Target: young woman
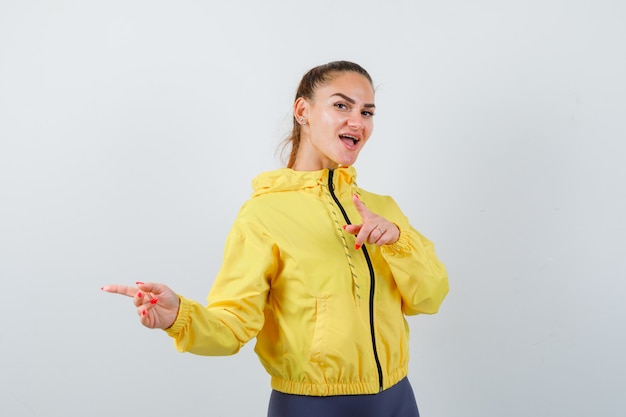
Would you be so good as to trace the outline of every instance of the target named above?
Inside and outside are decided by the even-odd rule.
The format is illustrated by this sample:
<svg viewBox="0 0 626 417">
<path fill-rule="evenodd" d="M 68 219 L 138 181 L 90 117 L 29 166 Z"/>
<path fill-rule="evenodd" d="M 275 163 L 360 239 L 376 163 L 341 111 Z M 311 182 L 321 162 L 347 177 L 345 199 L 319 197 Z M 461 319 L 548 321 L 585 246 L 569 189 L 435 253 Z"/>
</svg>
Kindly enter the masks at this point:
<svg viewBox="0 0 626 417">
<path fill-rule="evenodd" d="M 338 61 L 315 67 L 304 75 L 296 94 L 290 159 L 286 168 L 260 174 L 253 182 L 254 193 L 241 209 L 226 241 L 223 263 L 209 294 L 206 306 L 179 295 L 163 284 L 138 282 L 136 287 L 109 285 L 102 290 L 132 297 L 142 324 L 150 328 L 162 328 L 174 339 L 177 349 L 201 355 L 228 355 L 236 353 L 245 343 L 256 337 L 255 351 L 271 378 L 272 391 L 268 417 L 312 416 L 417 417 L 419 413 L 407 375 L 409 357 L 407 315 L 436 313 L 448 291 L 446 268 L 436 258 L 432 243 L 413 228 L 392 198 L 368 192 L 357 186 L 354 164 L 372 132 L 375 109 L 373 83 L 368 73 L 356 63 Z"/>
</svg>

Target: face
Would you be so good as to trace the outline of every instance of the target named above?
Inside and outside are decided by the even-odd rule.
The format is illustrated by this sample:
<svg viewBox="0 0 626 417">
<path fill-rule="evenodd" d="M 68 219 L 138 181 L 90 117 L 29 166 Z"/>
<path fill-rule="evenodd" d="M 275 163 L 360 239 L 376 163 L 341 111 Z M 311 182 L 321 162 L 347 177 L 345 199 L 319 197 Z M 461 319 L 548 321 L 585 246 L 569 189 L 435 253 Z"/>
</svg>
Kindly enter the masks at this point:
<svg viewBox="0 0 626 417">
<path fill-rule="evenodd" d="M 371 83 L 363 75 L 353 72 L 346 72 L 337 75 L 328 83 L 317 88 L 311 101 L 299 97 L 294 106 L 294 112 L 296 119 L 303 118 L 307 125 L 301 125 L 301 140 L 293 169 L 310 171 L 322 169 L 333 169 L 340 165 L 349 166 L 354 164 L 361 150 L 369 138 L 373 130 L 374 102 L 374 93 Z"/>
</svg>

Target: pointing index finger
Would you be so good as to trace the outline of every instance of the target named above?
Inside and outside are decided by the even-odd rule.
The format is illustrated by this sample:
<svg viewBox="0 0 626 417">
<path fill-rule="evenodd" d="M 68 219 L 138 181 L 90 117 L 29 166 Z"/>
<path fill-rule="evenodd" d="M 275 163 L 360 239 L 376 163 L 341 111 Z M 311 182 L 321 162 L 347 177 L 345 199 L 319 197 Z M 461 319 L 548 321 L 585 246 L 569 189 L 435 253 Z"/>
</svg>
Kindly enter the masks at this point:
<svg viewBox="0 0 626 417">
<path fill-rule="evenodd" d="M 369 211 L 358 195 L 357 193 L 353 194 L 353 202 L 358 212 L 361 216 L 363 220 L 369 212 Z"/>
<path fill-rule="evenodd" d="M 139 288 L 122 285 L 106 285 L 101 288 L 102 291 L 112 293 L 123 295 L 130 297 L 134 297 L 138 291 Z"/>
</svg>

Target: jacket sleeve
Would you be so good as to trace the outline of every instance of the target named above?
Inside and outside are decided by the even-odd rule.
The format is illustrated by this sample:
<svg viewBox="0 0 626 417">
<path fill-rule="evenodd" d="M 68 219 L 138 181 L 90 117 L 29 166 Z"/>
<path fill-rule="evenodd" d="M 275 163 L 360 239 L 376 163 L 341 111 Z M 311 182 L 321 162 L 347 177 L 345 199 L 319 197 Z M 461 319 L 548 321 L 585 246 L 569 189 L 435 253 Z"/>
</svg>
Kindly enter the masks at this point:
<svg viewBox="0 0 626 417">
<path fill-rule="evenodd" d="M 270 280 L 276 274 L 278 256 L 275 247 L 265 232 L 252 222 L 246 221 L 241 211 L 226 240 L 223 263 L 207 298 L 208 304 L 204 306 L 197 302 L 182 297 L 177 319 L 167 332 L 175 341 L 177 350 L 202 355 L 219 356 L 230 355 L 238 352 L 242 346 L 258 334 L 264 323 L 264 309 L 270 286 Z"/>
<path fill-rule="evenodd" d="M 411 226 L 407 218 L 400 211 L 396 203 L 392 201 L 392 206 L 397 210 L 393 218 L 400 230 L 400 237 L 394 244 L 381 246 L 381 252 L 391 270 L 394 279 L 401 295 L 403 303 L 403 311 L 406 315 L 427 314 L 432 314 L 436 313 L 448 292 L 448 278 L 446 268 L 438 259 L 435 253 L 433 243 Z"/>
</svg>

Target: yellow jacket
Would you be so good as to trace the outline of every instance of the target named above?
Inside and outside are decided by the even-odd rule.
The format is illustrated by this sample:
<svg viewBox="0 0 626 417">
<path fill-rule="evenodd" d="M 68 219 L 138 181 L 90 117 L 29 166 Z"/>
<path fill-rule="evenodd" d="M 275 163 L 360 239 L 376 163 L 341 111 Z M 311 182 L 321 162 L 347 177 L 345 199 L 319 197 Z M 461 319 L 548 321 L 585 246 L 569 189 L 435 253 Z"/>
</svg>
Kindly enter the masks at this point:
<svg viewBox="0 0 626 417">
<path fill-rule="evenodd" d="M 367 192 L 357 187 L 354 167 L 309 172 L 297 171 L 285 168 L 264 173 L 253 180 L 254 195 L 242 207 L 227 239 L 222 266 L 208 296 L 207 307 L 181 296 L 179 315 L 167 332 L 174 338 L 177 349 L 203 355 L 229 355 L 235 353 L 247 342 L 256 336 L 255 352 L 271 377 L 272 388 L 285 393 L 321 396 L 376 393 L 393 385 L 407 375 L 409 355 L 407 315 L 436 313 L 449 289 L 445 267 L 437 260 L 432 243 L 413 228 L 392 198 Z M 397 224 L 401 232 L 399 240 L 391 245 L 379 246 L 367 244 L 357 251 L 354 246 L 354 237 L 342 229 L 348 222 L 358 224 L 362 221 L 350 199 L 356 192 L 370 210 Z"/>
</svg>

